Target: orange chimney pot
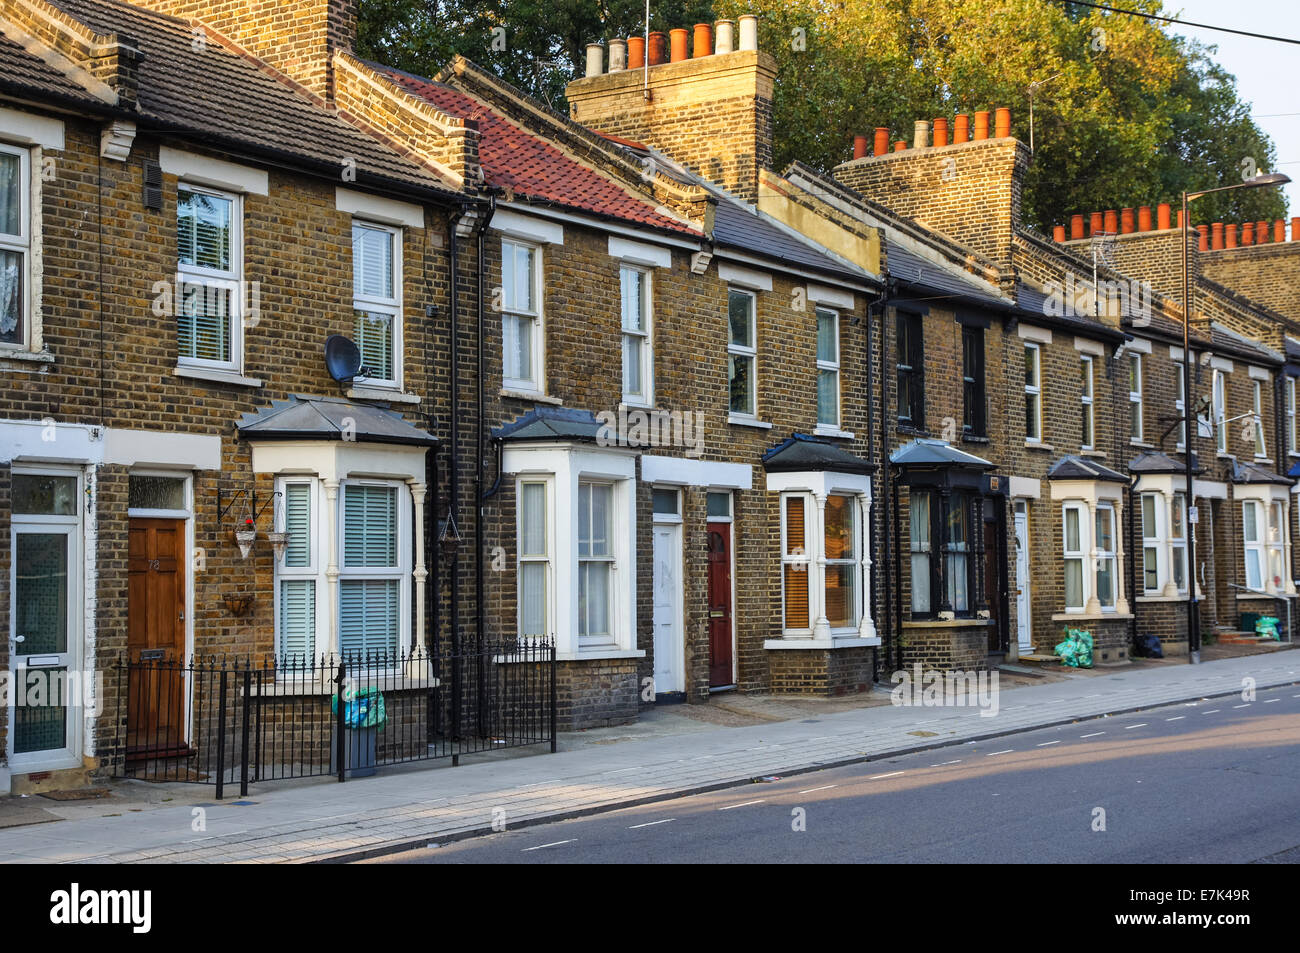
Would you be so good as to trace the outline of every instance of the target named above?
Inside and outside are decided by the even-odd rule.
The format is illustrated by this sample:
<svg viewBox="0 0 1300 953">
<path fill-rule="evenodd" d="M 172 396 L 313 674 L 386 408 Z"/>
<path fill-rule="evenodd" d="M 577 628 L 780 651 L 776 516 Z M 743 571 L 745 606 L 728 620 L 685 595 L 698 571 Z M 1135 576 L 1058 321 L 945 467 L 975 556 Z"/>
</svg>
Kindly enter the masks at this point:
<svg viewBox="0 0 1300 953">
<path fill-rule="evenodd" d="M 975 114 L 975 122 L 974 141 L 980 141 L 987 140 L 989 136 L 989 111 L 977 111 Z"/>
<path fill-rule="evenodd" d="M 868 141 L 866 136 L 862 135 L 856 135 L 853 141 L 853 159 L 859 159 L 865 157 L 868 153 Z"/>
<path fill-rule="evenodd" d="M 1152 223 L 1151 210 L 1149 206 L 1143 206 L 1138 208 L 1138 221 L 1137 230 L 1141 232 L 1147 232 L 1152 230 Z"/>
<path fill-rule="evenodd" d="M 645 67 L 645 38 L 641 36 L 630 36 L 627 41 L 627 66 L 628 70 L 641 68 Z"/>
<path fill-rule="evenodd" d="M 1157 228 L 1160 230 L 1168 230 L 1170 227 L 1170 205 L 1167 203 L 1160 203 L 1157 207 Z"/>
<path fill-rule="evenodd" d="M 995 138 L 1009 138 L 1011 135 L 1011 117 L 1009 108 L 997 108 L 995 116 Z"/>
<path fill-rule="evenodd" d="M 1199 237 L 1199 242 L 1198 246 L 1200 251 L 1207 251 L 1209 248 L 1209 225 L 1201 225 L 1196 227 Z"/>
<path fill-rule="evenodd" d="M 712 27 L 707 22 L 694 25 L 693 58 L 699 58 L 711 55 L 713 46 Z"/>
<path fill-rule="evenodd" d="M 666 37 L 664 33 L 660 31 L 656 31 L 649 34 L 648 55 L 648 61 L 650 66 L 660 65 L 665 62 L 666 46 Z"/>
<path fill-rule="evenodd" d="M 1081 214 L 1076 214 L 1071 216 L 1070 232 L 1070 236 L 1072 240 L 1084 239 L 1084 216 Z"/>
<path fill-rule="evenodd" d="M 889 131 L 887 127 L 876 127 L 874 137 L 874 155 L 879 156 L 887 153 L 889 146 Z"/>
<path fill-rule="evenodd" d="M 943 147 L 948 145 L 948 122 L 946 118 L 934 118 L 932 129 L 933 145 L 936 147 Z"/>
<path fill-rule="evenodd" d="M 953 144 L 960 144 L 969 141 L 970 135 L 970 117 L 966 114 L 956 114 L 955 121 L 953 139 Z"/>
</svg>

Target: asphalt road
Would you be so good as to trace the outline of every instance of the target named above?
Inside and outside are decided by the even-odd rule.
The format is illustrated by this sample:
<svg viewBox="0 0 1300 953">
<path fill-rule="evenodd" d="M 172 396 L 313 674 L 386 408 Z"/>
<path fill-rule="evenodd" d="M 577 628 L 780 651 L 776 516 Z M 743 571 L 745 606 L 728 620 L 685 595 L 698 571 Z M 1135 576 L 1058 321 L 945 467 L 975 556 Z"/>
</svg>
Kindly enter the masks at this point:
<svg viewBox="0 0 1300 953">
<path fill-rule="evenodd" d="M 1259 692 L 1252 702 L 1233 697 L 1154 709 L 769 781 L 516 830 L 483 836 L 372 860 L 381 863 L 941 863 L 946 862 L 1197 863 L 1294 862 L 1300 859 L 1300 692 L 1291 686 Z"/>
</svg>

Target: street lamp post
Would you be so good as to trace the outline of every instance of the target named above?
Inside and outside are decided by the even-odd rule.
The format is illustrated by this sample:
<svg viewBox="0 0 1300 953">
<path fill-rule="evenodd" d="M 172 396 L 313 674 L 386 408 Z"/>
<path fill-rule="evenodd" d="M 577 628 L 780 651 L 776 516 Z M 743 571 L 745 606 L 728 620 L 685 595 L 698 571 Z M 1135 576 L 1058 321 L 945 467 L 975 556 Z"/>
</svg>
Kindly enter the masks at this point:
<svg viewBox="0 0 1300 953">
<path fill-rule="evenodd" d="M 1193 430 L 1191 426 L 1192 390 L 1192 363 L 1189 338 L 1192 307 L 1189 295 L 1188 243 L 1189 239 L 1189 203 L 1205 195 L 1244 188 L 1285 185 L 1292 180 L 1282 173 L 1270 173 L 1257 176 L 1238 184 L 1182 194 L 1181 236 L 1182 240 L 1182 302 L 1184 314 L 1183 341 L 1184 406 L 1183 410 L 1185 482 L 1188 531 L 1186 535 L 1188 584 L 1187 616 L 1189 664 L 1198 664 L 1200 660 L 1199 606 L 1196 592 L 1197 578 L 1195 555 L 1195 526 L 1200 523 L 1193 490 Z M 1198 514 L 1198 520 L 1194 524 L 1190 517 L 1195 510 Z"/>
</svg>

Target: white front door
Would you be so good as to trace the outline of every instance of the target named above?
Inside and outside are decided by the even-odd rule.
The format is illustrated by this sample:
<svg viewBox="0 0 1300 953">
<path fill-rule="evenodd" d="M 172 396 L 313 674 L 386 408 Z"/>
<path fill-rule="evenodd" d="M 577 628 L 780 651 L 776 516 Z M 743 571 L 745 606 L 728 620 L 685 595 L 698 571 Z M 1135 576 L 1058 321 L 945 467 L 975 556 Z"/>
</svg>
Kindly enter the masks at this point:
<svg viewBox="0 0 1300 953">
<path fill-rule="evenodd" d="M 1017 632 L 1018 647 L 1021 654 L 1030 654 L 1033 650 L 1031 622 L 1030 565 L 1027 504 L 1022 501 L 1017 501 L 1014 508 L 1014 529 L 1016 542 Z"/>
<path fill-rule="evenodd" d="M 658 524 L 654 526 L 653 539 L 654 580 L 653 587 L 654 659 L 654 689 L 656 694 L 684 691 L 684 649 L 682 611 L 682 553 L 680 524 Z"/>
<path fill-rule="evenodd" d="M 7 757 L 11 767 L 25 771 L 76 766 L 79 761 L 79 718 L 82 713 L 81 675 L 78 671 L 81 602 L 79 581 L 81 569 L 78 474 L 46 472 L 14 473 L 9 588 L 11 681 L 9 696 Z"/>
</svg>

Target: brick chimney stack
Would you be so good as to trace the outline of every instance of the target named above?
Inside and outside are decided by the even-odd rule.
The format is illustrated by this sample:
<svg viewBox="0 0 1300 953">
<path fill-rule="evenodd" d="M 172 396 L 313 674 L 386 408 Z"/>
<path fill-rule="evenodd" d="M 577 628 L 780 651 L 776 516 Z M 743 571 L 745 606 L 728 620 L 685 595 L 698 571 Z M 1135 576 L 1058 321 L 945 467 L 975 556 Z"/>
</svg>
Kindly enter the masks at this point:
<svg viewBox="0 0 1300 953">
<path fill-rule="evenodd" d="M 136 5 L 181 18 L 203 23 L 326 101 L 333 100 L 333 57 L 335 52 L 352 52 L 357 32 L 357 0 L 130 0 Z"/>
<path fill-rule="evenodd" d="M 756 201 L 759 170 L 772 167 L 772 109 L 776 62 L 770 54 L 757 49 L 757 18 L 742 16 L 735 32 L 730 21 L 719 21 L 714 50 L 698 47 L 706 42 L 708 31 L 696 28 L 694 37 L 697 49 L 670 62 L 651 64 L 647 70 L 630 68 L 590 74 L 570 83 L 566 90 L 572 118 L 591 129 L 650 145 L 748 202 Z M 738 48 L 732 49 L 732 36 L 739 35 Z"/>
</svg>

